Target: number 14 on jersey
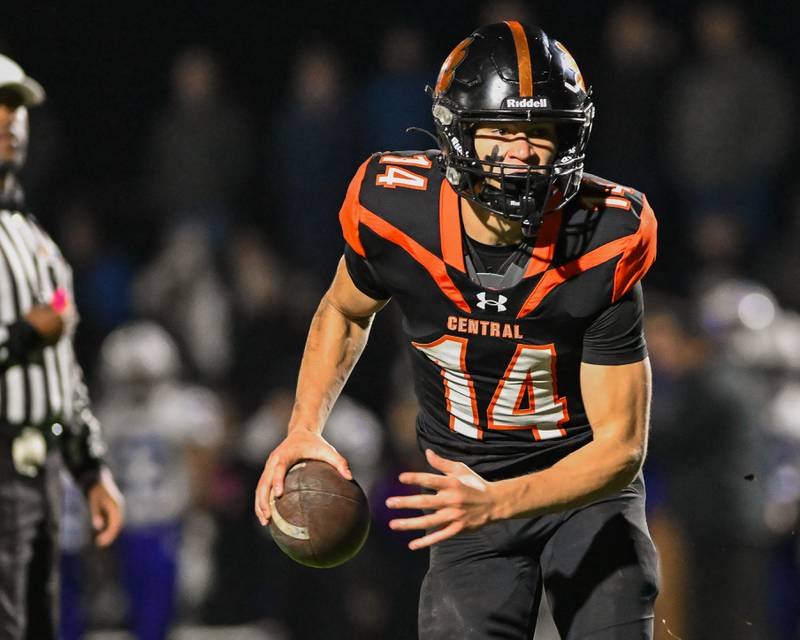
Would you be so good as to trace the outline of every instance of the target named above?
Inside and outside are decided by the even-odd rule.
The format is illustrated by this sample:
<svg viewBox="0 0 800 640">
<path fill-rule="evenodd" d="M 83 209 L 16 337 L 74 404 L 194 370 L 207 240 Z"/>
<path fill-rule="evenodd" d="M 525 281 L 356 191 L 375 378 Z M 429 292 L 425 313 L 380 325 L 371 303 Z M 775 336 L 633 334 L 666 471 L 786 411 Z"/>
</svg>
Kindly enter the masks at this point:
<svg viewBox="0 0 800 640">
<path fill-rule="evenodd" d="M 498 381 L 490 403 L 486 410 L 486 425 L 489 430 L 530 430 L 536 440 L 557 438 L 567 434 L 561 426 L 568 418 L 566 399 L 558 396 L 555 378 L 556 353 L 552 345 L 540 345 L 518 344 L 515 352 L 502 377 Z M 482 439 L 481 418 L 473 380 L 466 367 L 468 338 L 446 335 L 429 344 L 411 343 L 441 369 L 451 430 L 473 438 Z"/>
</svg>

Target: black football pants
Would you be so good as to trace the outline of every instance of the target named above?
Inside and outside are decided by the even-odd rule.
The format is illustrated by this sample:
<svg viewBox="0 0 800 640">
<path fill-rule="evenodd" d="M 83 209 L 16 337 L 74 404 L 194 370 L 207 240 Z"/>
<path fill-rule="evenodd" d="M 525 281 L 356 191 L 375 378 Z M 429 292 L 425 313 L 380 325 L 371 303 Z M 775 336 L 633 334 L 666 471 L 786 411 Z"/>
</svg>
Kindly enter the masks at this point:
<svg viewBox="0 0 800 640">
<path fill-rule="evenodd" d="M 645 522 L 643 481 L 639 477 L 629 487 L 614 496 L 581 508 L 534 518 L 501 521 L 432 546 L 429 569 L 421 589 L 419 619 L 419 639 L 424 640 L 480 639 L 529 640 L 533 637 L 542 589 L 546 592 L 556 625 L 563 640 L 651 640 L 653 632 L 653 606 L 658 590 L 657 556 Z"/>
<path fill-rule="evenodd" d="M 61 506 L 60 457 L 56 451 L 48 454 L 45 466 L 34 479 L 16 473 L 11 457 L 11 438 L 0 435 L 0 640 L 53 640 L 57 639 L 58 575 L 59 552 L 58 547 L 58 523 Z"/>
</svg>

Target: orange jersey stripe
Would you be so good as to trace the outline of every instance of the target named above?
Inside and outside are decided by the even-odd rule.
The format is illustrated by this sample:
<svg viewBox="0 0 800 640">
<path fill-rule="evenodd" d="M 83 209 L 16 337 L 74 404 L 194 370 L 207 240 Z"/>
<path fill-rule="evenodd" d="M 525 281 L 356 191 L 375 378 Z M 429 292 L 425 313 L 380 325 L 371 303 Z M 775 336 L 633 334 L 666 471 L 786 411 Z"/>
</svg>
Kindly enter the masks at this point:
<svg viewBox="0 0 800 640">
<path fill-rule="evenodd" d="M 561 224 L 562 215 L 561 210 L 557 210 L 545 215 L 540 228 L 538 234 L 531 258 L 525 273 L 525 277 L 536 275 L 546 270 L 552 261 Z"/>
<path fill-rule="evenodd" d="M 465 268 L 461 232 L 461 224 L 459 212 L 459 197 L 447 180 L 442 180 L 440 194 L 440 232 L 442 255 L 445 263 L 465 273 Z"/>
<path fill-rule="evenodd" d="M 531 97 L 533 94 L 533 77 L 532 64 L 528 42 L 523 26 L 517 21 L 504 21 L 511 31 L 516 51 L 518 66 L 518 72 L 521 97 Z"/>
<path fill-rule="evenodd" d="M 523 305 L 516 317 L 520 318 L 532 312 L 551 291 L 568 280 L 621 254 L 625 251 L 631 240 L 636 234 L 632 234 L 605 244 L 573 261 L 562 266 L 550 269 L 544 273 L 531 294 Z"/>
<path fill-rule="evenodd" d="M 471 313 L 471 309 L 448 275 L 444 261 L 429 251 L 410 237 L 392 225 L 364 207 L 359 204 L 359 221 L 364 224 L 381 237 L 399 246 L 427 270 L 443 293 L 459 308 L 467 313 Z"/>
<path fill-rule="evenodd" d="M 344 202 L 340 210 L 339 218 L 343 233 L 344 238 L 348 245 L 357 253 L 365 258 L 365 251 L 361 242 L 358 231 L 360 206 L 359 197 L 361 187 L 367 166 L 370 160 L 368 159 L 359 167 L 348 188 Z"/>
<path fill-rule="evenodd" d="M 655 260 L 656 256 L 656 246 L 657 222 L 653 210 L 644 196 L 639 228 L 635 234 L 628 236 L 629 242 L 615 270 L 614 289 L 612 303 L 616 301 L 627 293 L 646 273 Z"/>
</svg>

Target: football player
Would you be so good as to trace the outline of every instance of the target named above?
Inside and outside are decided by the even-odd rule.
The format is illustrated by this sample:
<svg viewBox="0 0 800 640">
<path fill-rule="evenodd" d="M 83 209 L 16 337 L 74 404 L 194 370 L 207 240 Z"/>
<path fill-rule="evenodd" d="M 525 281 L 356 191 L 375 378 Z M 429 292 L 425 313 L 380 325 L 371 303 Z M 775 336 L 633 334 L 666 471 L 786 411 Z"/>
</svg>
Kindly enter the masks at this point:
<svg viewBox="0 0 800 640">
<path fill-rule="evenodd" d="M 393 529 L 423 531 L 409 546 L 413 549 L 430 547 L 430 566 L 420 596 L 419 635 L 425 640 L 461 638 L 532 638 L 540 595 L 545 589 L 562 639 L 651 639 L 658 563 L 645 520 L 641 466 L 646 452 L 650 373 L 642 330 L 642 278 L 655 258 L 655 219 L 643 193 L 584 173 L 584 158 L 595 109 L 580 70 L 565 47 L 538 28 L 510 21 L 478 28 L 446 58 L 431 97 L 441 151 L 379 153 L 366 160 L 353 178 L 340 214 L 346 246 L 337 273 L 312 322 L 299 377 L 296 402 L 286 439 L 270 454 L 256 492 L 255 511 L 263 525 L 270 519 L 270 497 L 281 495 L 286 470 L 302 458 L 325 460 L 350 478 L 348 463 L 320 435 L 327 415 L 364 346 L 374 314 L 393 297 L 402 315 L 420 407 L 416 430 L 431 471 L 401 474 L 401 482 L 422 487 L 418 495 L 388 498 L 388 507 L 422 509 L 423 516 L 393 519 Z"/>
</svg>

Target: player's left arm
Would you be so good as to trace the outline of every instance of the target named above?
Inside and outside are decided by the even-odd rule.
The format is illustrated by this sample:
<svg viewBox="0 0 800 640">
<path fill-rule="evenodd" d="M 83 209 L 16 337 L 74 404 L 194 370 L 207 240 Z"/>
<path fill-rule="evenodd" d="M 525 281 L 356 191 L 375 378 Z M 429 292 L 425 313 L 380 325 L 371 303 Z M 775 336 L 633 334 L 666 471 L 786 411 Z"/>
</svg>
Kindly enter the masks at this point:
<svg viewBox="0 0 800 640">
<path fill-rule="evenodd" d="M 651 387 L 651 373 L 649 359 L 622 365 L 603 365 L 582 363 L 580 373 L 583 401 L 593 432 L 593 441 L 566 456 L 548 469 L 521 477 L 493 483 L 492 490 L 495 505 L 492 519 L 498 519 L 528 516 L 580 507 L 619 491 L 631 483 L 641 468 L 646 453 Z"/>
<path fill-rule="evenodd" d="M 615 365 L 582 364 L 581 371 L 584 404 L 594 433 L 593 441 L 565 457 L 548 469 L 511 479 L 489 482 L 462 463 L 445 459 L 429 450 L 425 452 L 428 462 L 444 475 L 425 473 L 405 473 L 400 476 L 401 482 L 431 489 L 436 493 L 388 498 L 387 505 L 391 508 L 414 508 L 432 511 L 424 516 L 391 520 L 390 527 L 400 530 L 433 529 L 430 533 L 409 543 L 411 550 L 426 547 L 466 530 L 476 529 L 493 521 L 518 517 L 528 517 L 579 507 L 615 493 L 630 484 L 641 468 L 646 451 L 651 381 L 649 359 L 629 364 Z"/>
</svg>

